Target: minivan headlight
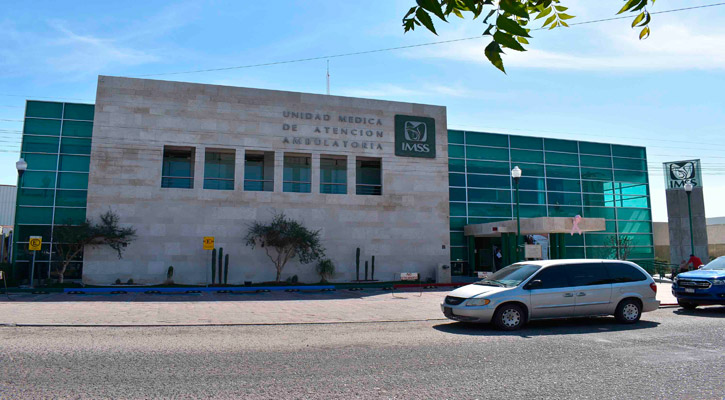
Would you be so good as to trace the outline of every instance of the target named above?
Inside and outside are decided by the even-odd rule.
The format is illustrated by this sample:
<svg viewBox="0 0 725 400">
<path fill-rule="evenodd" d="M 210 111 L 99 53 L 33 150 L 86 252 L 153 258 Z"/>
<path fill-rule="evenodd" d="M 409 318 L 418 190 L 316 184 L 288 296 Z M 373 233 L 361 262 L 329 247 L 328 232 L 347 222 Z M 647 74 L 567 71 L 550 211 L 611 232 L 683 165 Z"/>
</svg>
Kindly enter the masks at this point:
<svg viewBox="0 0 725 400">
<path fill-rule="evenodd" d="M 725 285 L 725 280 L 721 279 L 714 279 L 713 281 L 713 285 Z"/>
<path fill-rule="evenodd" d="M 484 306 L 489 304 L 491 300 L 487 299 L 479 298 L 473 298 L 475 299 L 470 299 L 466 301 L 466 306 Z"/>
</svg>

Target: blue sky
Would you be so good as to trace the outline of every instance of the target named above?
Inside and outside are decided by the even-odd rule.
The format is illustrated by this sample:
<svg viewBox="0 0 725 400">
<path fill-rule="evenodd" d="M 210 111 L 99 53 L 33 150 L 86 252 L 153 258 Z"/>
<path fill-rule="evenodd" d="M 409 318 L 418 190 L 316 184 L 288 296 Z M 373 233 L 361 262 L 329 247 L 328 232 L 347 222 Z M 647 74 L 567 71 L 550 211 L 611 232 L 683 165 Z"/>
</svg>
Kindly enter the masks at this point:
<svg viewBox="0 0 725 400">
<path fill-rule="evenodd" d="M 505 55 L 508 76 L 489 65 L 482 55 L 486 40 L 473 40 L 364 55 L 330 59 L 332 94 L 447 105 L 449 128 L 511 133 L 648 146 L 654 220 L 667 220 L 661 162 L 701 157 L 708 217 L 725 216 L 725 99 L 722 93 L 725 83 L 725 6 L 653 16 L 651 38 L 641 42 L 627 20 L 598 23 L 551 31 L 535 31 L 530 52 Z M 241 1 L 188 1 L 172 3 L 159 1 L 91 2 L 18 1 L 0 0 L 0 151 L 0 184 L 14 184 L 25 98 L 94 102 L 98 74 L 139 77 L 145 75 L 281 61 L 476 36 L 485 28 L 480 21 L 456 20 L 454 24 L 437 23 L 440 36 L 421 30 L 403 35 L 400 19 L 415 0 L 377 0 L 350 2 L 319 0 L 263 2 Z M 205 73 L 149 76 L 153 78 L 320 93 L 325 93 L 325 60 Z M 562 0 L 579 21 L 613 17 L 623 1 Z M 650 12 L 717 2 L 688 0 L 659 0 Z"/>
</svg>

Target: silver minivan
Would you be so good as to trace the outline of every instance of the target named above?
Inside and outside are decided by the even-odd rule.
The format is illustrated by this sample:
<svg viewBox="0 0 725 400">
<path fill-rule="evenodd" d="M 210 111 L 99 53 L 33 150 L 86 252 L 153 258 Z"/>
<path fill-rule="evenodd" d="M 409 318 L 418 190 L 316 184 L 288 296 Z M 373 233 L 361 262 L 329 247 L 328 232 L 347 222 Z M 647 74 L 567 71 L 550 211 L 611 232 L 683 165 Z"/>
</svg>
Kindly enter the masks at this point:
<svg viewBox="0 0 725 400">
<path fill-rule="evenodd" d="M 450 319 L 463 322 L 492 323 L 501 330 L 515 330 L 521 328 L 528 320 L 603 315 L 614 315 L 620 323 L 634 323 L 639 320 L 642 312 L 654 311 L 660 306 L 656 296 L 657 287 L 651 276 L 639 266 L 631 262 L 615 260 L 571 259 L 567 260 L 525 261 L 505 267 L 483 280 L 457 289 L 449 293 L 441 307 L 445 316 Z"/>
</svg>

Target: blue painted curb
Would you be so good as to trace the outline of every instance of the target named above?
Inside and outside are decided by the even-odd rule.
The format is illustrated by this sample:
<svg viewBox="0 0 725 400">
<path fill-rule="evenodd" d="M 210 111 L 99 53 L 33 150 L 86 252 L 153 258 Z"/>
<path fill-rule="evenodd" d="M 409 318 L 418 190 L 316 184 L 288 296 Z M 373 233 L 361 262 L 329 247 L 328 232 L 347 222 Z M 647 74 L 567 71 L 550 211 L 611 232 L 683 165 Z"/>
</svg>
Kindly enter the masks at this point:
<svg viewBox="0 0 725 400">
<path fill-rule="evenodd" d="M 87 294 L 94 293 L 107 293 L 119 291 L 124 291 L 130 293 L 143 293 L 149 291 L 155 291 L 161 293 L 185 293 L 190 291 L 201 292 L 216 292 L 220 291 L 233 292 L 244 292 L 271 291 L 287 291 L 291 290 L 302 291 L 318 291 L 335 289 L 334 285 L 320 285 L 318 286 L 281 286 L 259 287 L 241 286 L 243 287 L 186 287 L 174 288 L 152 287 L 134 287 L 112 288 L 65 288 L 63 293 L 83 293 Z"/>
</svg>

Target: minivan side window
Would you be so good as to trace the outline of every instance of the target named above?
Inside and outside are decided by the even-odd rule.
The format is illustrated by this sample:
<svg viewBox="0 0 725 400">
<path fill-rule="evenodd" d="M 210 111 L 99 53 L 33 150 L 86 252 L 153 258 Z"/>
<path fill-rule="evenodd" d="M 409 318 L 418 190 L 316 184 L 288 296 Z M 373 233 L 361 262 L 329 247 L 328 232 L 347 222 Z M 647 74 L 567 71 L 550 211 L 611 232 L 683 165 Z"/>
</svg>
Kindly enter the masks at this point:
<svg viewBox="0 0 725 400">
<path fill-rule="evenodd" d="M 607 284 L 611 283 L 611 281 L 606 267 L 600 262 L 591 263 L 571 264 L 565 266 L 568 268 L 572 286 L 587 286 Z"/>
<path fill-rule="evenodd" d="M 535 289 L 549 289 L 566 287 L 570 286 L 569 279 L 565 266 L 554 266 L 545 268 L 538 273 L 532 280 L 542 280 L 542 285 Z"/>
<path fill-rule="evenodd" d="M 647 278 L 642 272 L 628 264 L 610 262 L 605 264 L 610 276 L 612 283 L 619 283 L 634 282 L 643 281 L 647 279 Z"/>
</svg>

